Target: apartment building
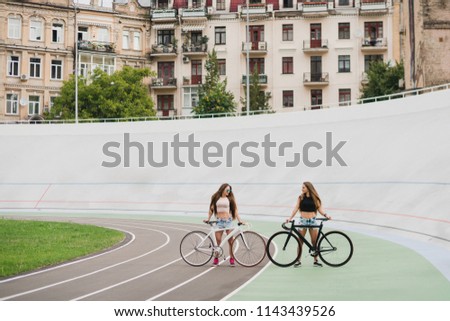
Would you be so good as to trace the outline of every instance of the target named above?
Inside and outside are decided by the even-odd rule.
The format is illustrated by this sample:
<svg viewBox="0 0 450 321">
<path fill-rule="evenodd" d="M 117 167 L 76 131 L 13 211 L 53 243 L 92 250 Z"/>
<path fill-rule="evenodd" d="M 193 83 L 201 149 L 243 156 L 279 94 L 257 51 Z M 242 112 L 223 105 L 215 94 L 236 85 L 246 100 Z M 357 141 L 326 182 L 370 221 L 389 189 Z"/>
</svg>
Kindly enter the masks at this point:
<svg viewBox="0 0 450 321">
<path fill-rule="evenodd" d="M 36 118 L 51 107 L 54 99 L 59 93 L 64 81 L 74 74 L 75 65 L 74 58 L 77 50 L 79 75 L 86 75 L 98 66 L 109 74 L 127 64 L 137 68 L 149 67 L 145 52 L 149 42 L 150 26 L 147 9 L 136 3 L 113 4 L 112 0 L 70 0 L 54 0 L 45 4 L 38 0 L 0 0 L 0 119 L 10 121 Z"/>
<path fill-rule="evenodd" d="M 372 60 L 393 60 L 393 11 L 392 0 L 334 0 L 316 1 L 284 0 L 249 0 L 249 5 L 243 0 L 125 0 L 120 3 L 109 0 L 77 0 L 76 9 L 70 0 L 57 0 L 49 4 L 41 4 L 36 0 L 26 1 L 0 0 L 0 25 L 7 28 L 0 28 L 0 66 L 7 66 L 0 69 L 0 119 L 24 119 L 43 112 L 57 95 L 63 79 L 74 73 L 74 44 L 77 39 L 79 74 L 86 75 L 97 66 L 110 73 L 124 66 L 149 67 L 157 73 L 156 77 L 148 80 L 149 91 L 161 116 L 189 115 L 198 100 L 198 85 L 204 82 L 207 53 L 213 49 L 217 52 L 220 73 L 228 82 L 228 90 L 232 91 L 241 111 L 240 98 L 245 96 L 247 53 L 249 58 L 250 73 L 257 69 L 263 90 L 272 94 L 271 105 L 277 112 L 317 108 L 339 102 L 343 105 L 359 97 L 361 85 L 367 80 L 365 73 Z M 247 42 L 247 23 L 249 38 Z"/>
</svg>

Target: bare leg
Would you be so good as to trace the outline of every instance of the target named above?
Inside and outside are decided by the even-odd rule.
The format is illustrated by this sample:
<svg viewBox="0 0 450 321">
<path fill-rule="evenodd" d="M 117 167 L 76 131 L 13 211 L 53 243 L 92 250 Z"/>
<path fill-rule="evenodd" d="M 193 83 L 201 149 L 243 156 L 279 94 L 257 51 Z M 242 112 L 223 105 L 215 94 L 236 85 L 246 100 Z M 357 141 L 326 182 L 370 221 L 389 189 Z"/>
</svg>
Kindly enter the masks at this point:
<svg viewBox="0 0 450 321">
<path fill-rule="evenodd" d="M 318 234 L 318 233 L 317 229 L 313 228 L 310 228 L 309 231 L 311 238 L 311 242 L 315 250 L 316 249 L 317 249 L 316 245 Z M 314 256 L 314 261 L 317 262 L 317 255 Z"/>
<path fill-rule="evenodd" d="M 234 255 L 232 251 L 232 246 L 233 238 L 229 238 L 231 239 L 228 239 L 229 247 L 230 258 L 233 258 L 234 260 Z M 233 231 L 230 230 L 226 230 L 226 233 L 229 234 Z"/>
<path fill-rule="evenodd" d="M 216 241 L 218 246 L 220 246 L 222 238 L 223 232 L 224 231 L 219 231 L 215 232 Z M 218 257 L 218 253 L 215 253 L 215 257 Z"/>
<path fill-rule="evenodd" d="M 301 259 L 301 258 L 303 243 L 302 239 L 301 241 L 300 239 L 300 247 L 298 248 L 299 258 L 299 263 Z M 304 228 L 299 231 L 302 236 L 304 237 L 306 235 L 306 231 L 308 231 Z"/>
</svg>

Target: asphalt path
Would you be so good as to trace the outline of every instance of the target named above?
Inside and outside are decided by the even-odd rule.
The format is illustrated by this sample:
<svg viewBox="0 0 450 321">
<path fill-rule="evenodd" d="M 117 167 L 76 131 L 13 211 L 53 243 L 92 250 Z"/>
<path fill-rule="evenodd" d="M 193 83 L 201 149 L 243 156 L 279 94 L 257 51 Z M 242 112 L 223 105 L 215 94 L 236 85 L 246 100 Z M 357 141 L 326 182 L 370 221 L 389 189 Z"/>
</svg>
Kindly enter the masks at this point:
<svg viewBox="0 0 450 321">
<path fill-rule="evenodd" d="M 194 230 L 203 230 L 208 233 L 209 226 L 198 224 L 180 223 L 143 220 L 133 220 L 105 218 L 80 218 L 34 217 L 33 219 L 57 221 L 68 221 L 76 223 L 89 224 L 120 230 L 126 233 L 126 239 L 120 244 L 103 252 L 59 265 L 6 279 L 0 280 L 0 300 L 25 301 L 76 301 L 80 300 L 95 301 L 138 301 L 153 300 L 176 301 L 196 301 L 221 300 L 249 281 L 268 264 L 267 258 L 256 267 L 248 268 L 237 265 L 231 268 L 228 260 L 221 260 L 219 266 L 213 266 L 211 261 L 203 267 L 192 267 L 183 261 L 179 252 L 179 245 L 182 238 L 187 232 Z"/>
</svg>

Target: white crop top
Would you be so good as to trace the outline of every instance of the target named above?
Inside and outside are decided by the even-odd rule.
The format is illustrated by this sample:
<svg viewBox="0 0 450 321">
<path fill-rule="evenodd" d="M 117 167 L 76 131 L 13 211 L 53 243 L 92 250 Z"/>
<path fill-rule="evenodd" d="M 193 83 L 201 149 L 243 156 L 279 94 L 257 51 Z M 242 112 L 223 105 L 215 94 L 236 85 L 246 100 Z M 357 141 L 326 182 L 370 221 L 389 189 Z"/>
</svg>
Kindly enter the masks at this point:
<svg viewBox="0 0 450 321">
<path fill-rule="evenodd" d="M 216 203 L 217 213 L 222 213 L 224 212 L 229 213 L 230 209 L 230 203 L 228 198 L 226 197 L 220 197 Z"/>
</svg>

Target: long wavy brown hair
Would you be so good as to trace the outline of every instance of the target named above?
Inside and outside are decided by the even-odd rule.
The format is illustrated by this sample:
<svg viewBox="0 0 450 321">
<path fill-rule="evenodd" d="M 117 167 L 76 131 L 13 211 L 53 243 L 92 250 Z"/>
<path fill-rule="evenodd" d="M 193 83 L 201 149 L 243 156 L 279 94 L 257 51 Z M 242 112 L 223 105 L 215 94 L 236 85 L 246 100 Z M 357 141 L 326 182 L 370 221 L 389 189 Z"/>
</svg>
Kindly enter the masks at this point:
<svg viewBox="0 0 450 321">
<path fill-rule="evenodd" d="M 314 203 L 316 206 L 316 211 L 317 213 L 317 209 L 321 206 L 321 200 L 315 188 L 311 182 L 303 182 L 309 193 L 312 198 Z M 306 195 L 306 193 L 302 193 L 299 197 L 301 202 Z"/>
<path fill-rule="evenodd" d="M 229 200 L 230 204 L 230 211 L 233 219 L 235 219 L 236 214 L 236 208 L 237 208 L 235 199 L 234 194 L 233 194 L 231 185 L 224 183 L 219 188 L 212 196 L 211 199 L 210 208 L 213 208 L 213 212 L 215 216 L 217 213 L 217 209 L 216 204 L 219 199 L 222 195 L 224 190 L 229 186 L 231 191 L 230 192 L 227 196 Z"/>
</svg>

